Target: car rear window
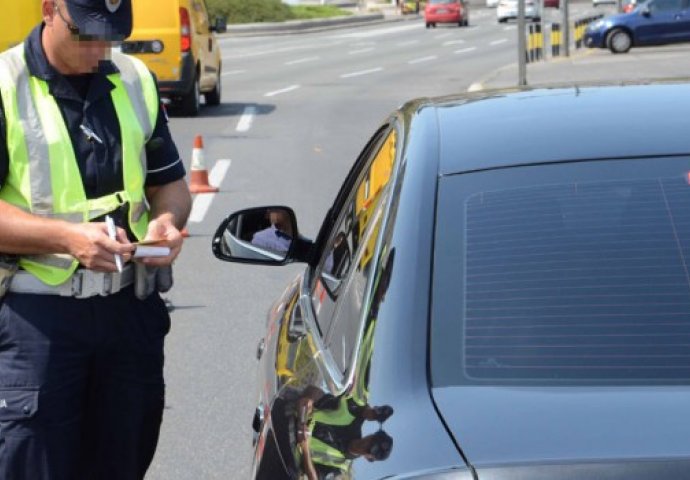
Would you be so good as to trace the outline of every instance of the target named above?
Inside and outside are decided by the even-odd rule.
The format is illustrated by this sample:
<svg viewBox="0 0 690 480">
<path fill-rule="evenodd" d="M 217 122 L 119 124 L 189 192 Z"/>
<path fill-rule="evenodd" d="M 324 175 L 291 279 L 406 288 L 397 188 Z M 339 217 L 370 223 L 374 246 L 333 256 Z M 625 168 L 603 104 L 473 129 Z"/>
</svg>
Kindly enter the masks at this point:
<svg viewBox="0 0 690 480">
<path fill-rule="evenodd" d="M 616 161 L 503 169 L 499 171 L 450 176 L 441 181 L 438 220 L 434 298 L 440 318 L 434 313 L 432 345 L 448 355 L 434 355 L 434 375 L 443 383 L 610 383 L 687 383 L 690 379 L 690 193 L 688 160 L 659 160 Z"/>
</svg>

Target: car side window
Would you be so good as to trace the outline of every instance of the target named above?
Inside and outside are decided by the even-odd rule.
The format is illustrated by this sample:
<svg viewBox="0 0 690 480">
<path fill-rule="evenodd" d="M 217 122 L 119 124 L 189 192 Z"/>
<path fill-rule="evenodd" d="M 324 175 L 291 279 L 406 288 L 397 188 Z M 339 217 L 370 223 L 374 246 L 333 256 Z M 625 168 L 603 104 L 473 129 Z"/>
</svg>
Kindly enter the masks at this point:
<svg viewBox="0 0 690 480">
<path fill-rule="evenodd" d="M 322 255 L 315 274 L 316 281 L 312 293 L 312 303 L 315 315 L 321 334 L 325 336 L 331 326 L 339 299 L 355 263 L 355 258 L 364 256 L 366 264 L 373 253 L 375 239 L 369 239 L 363 245 L 362 237 L 372 222 L 372 215 L 390 178 L 395 154 L 396 130 L 381 133 L 370 158 L 363 165 L 341 208 Z"/>
<path fill-rule="evenodd" d="M 650 4 L 651 10 L 653 12 L 676 11 L 681 9 L 682 0 L 656 0 Z"/>
</svg>

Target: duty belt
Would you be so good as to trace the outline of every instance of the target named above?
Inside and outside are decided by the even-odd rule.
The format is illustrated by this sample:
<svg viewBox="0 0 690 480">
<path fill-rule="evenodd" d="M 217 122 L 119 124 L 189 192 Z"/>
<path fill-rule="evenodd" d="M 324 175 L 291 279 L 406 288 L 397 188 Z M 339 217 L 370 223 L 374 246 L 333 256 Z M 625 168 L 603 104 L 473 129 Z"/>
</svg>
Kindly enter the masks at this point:
<svg viewBox="0 0 690 480">
<path fill-rule="evenodd" d="M 87 298 L 98 295 L 105 296 L 116 293 L 134 282 L 134 266 L 130 264 L 125 266 L 122 273 L 99 272 L 83 269 L 76 270 L 70 279 L 59 285 L 55 286 L 47 285 L 31 274 L 20 269 L 12 279 L 8 291 L 18 293 L 40 294 L 55 295 L 78 298 Z"/>
</svg>

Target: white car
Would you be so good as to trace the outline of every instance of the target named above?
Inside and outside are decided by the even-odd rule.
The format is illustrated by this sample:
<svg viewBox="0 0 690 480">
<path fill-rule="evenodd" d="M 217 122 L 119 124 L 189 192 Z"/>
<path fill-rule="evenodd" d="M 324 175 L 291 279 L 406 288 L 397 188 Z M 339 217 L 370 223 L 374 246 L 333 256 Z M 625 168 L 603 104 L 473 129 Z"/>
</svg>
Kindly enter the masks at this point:
<svg viewBox="0 0 690 480">
<path fill-rule="evenodd" d="M 499 0 L 497 8 L 497 19 L 499 23 L 505 22 L 509 19 L 516 19 L 518 16 L 518 0 Z M 539 21 L 541 16 L 540 14 L 539 5 L 535 0 L 525 0 L 525 17 L 534 21 Z"/>
<path fill-rule="evenodd" d="M 486 0 L 486 7 L 491 8 L 496 8 L 499 2 L 499 0 Z"/>
</svg>

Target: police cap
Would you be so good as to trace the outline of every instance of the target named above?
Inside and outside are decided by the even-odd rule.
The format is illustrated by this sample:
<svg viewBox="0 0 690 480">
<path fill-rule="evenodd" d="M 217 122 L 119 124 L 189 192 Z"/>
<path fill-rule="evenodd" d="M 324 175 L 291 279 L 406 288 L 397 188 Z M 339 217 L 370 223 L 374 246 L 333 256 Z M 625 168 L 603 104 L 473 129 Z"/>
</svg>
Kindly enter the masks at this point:
<svg viewBox="0 0 690 480">
<path fill-rule="evenodd" d="M 131 35 L 132 27 L 132 11 L 131 0 L 64 0 L 72 20 L 79 30 L 79 37 L 93 38 L 109 40 L 123 40 Z"/>
</svg>

